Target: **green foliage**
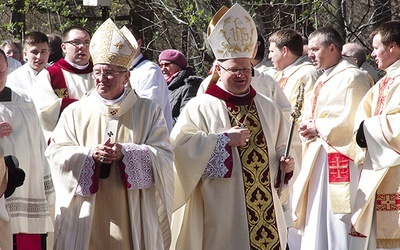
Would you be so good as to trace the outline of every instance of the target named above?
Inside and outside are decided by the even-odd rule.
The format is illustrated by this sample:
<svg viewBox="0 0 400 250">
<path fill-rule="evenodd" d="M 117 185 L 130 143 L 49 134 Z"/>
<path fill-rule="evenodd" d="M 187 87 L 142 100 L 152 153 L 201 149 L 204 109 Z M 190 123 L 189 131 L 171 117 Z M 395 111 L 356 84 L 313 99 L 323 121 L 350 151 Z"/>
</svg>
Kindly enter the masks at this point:
<svg viewBox="0 0 400 250">
<path fill-rule="evenodd" d="M 211 18 L 222 5 L 230 6 L 236 1 L 226 0 L 113 0 L 108 13 L 111 18 L 116 19 L 118 27 L 131 21 L 141 29 L 145 38 L 144 52 L 151 58 L 155 59 L 160 51 L 169 48 L 179 49 L 187 56 L 191 65 L 195 67 L 198 73 L 204 75 L 213 60 L 206 38 L 207 27 Z M 283 28 L 291 28 L 307 35 L 317 28 L 330 24 L 335 20 L 343 22 L 347 41 L 359 42 L 366 47 L 370 46 L 368 36 L 372 28 L 375 8 L 373 1 L 365 0 L 356 1 L 350 0 L 263 0 L 239 1 L 242 6 L 249 11 L 265 38 L 277 30 Z M 82 6 L 83 0 L 2 0 L 0 4 L 0 40 L 9 39 L 20 39 L 23 35 L 20 30 L 25 31 L 39 30 L 46 33 L 61 33 L 66 27 L 77 24 L 83 25 L 93 32 L 102 22 L 102 9 L 95 7 Z M 398 13 L 400 0 L 385 1 L 391 5 L 392 13 Z M 20 20 L 9 21 L 17 15 L 24 18 L 25 22 Z M 345 9 L 338 13 L 338 4 Z M 23 2 L 23 6 L 18 6 L 19 2 Z"/>
</svg>

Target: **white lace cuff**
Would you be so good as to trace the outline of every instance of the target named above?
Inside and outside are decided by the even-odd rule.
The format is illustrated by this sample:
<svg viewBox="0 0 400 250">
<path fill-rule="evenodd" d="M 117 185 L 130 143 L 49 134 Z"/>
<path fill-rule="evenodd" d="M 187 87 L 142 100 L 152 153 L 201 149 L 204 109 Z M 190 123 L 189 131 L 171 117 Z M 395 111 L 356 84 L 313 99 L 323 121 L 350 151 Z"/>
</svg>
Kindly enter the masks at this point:
<svg viewBox="0 0 400 250">
<path fill-rule="evenodd" d="M 226 146 L 229 142 L 230 140 L 228 136 L 224 133 L 218 135 L 216 144 L 214 150 L 208 163 L 203 174 L 203 177 L 208 178 L 224 178 L 224 176 L 228 173 L 229 169 L 228 168 L 225 164 L 226 158 L 227 160 L 230 156 L 229 152 L 227 151 Z"/>
<path fill-rule="evenodd" d="M 129 144 L 122 144 L 122 148 L 121 151 L 124 156 L 122 161 L 124 164 L 124 171 L 126 175 L 128 187 L 129 190 L 136 189 L 143 189 L 151 187 L 154 183 L 152 168 L 152 164 L 150 154 L 146 146 L 131 143 Z"/>
<path fill-rule="evenodd" d="M 92 178 L 94 174 L 95 163 L 93 158 L 92 155 L 92 150 L 90 150 L 87 156 L 86 156 L 83 164 L 81 173 L 79 178 L 77 187 L 75 193 L 75 194 L 83 196 L 87 196 L 91 195 L 91 193 L 90 189 L 93 184 Z"/>
</svg>

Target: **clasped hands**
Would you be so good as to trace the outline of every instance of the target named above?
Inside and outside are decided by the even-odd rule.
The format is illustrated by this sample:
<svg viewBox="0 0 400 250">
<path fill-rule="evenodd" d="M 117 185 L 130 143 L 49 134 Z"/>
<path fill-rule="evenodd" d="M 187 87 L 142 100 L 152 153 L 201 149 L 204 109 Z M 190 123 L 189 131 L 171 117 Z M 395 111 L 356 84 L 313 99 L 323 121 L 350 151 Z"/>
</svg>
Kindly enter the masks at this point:
<svg viewBox="0 0 400 250">
<path fill-rule="evenodd" d="M 97 145 L 94 149 L 93 152 L 92 156 L 95 161 L 102 164 L 109 164 L 113 162 L 114 161 L 118 161 L 122 160 L 123 156 L 122 152 L 121 151 L 122 147 L 120 144 L 116 143 L 111 143 L 111 141 L 110 137 L 107 141 L 102 144 Z"/>
<path fill-rule="evenodd" d="M 11 125 L 7 122 L 0 122 L 0 138 L 2 138 L 6 136 L 8 136 L 12 133 L 12 129 Z"/>
<path fill-rule="evenodd" d="M 315 121 L 313 120 L 309 120 L 305 121 L 299 125 L 299 133 L 300 135 L 308 140 L 311 140 L 318 136 L 318 131 L 315 125 Z"/>
</svg>

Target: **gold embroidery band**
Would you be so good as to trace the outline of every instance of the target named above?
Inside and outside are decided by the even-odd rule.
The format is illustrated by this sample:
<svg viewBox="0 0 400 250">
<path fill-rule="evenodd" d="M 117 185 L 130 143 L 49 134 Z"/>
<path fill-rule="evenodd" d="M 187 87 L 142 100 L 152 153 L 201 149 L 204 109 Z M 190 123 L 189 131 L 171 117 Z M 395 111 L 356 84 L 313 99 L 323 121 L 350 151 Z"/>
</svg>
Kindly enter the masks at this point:
<svg viewBox="0 0 400 250">
<path fill-rule="evenodd" d="M 340 153 L 328 153 L 328 159 L 329 181 L 329 191 L 333 213 L 336 214 L 351 214 L 350 195 L 350 159 L 346 156 Z"/>
<path fill-rule="evenodd" d="M 271 186 L 271 181 L 267 145 L 256 109 L 254 102 L 250 106 L 244 105 L 237 105 L 227 104 L 235 113 L 230 113 L 232 125 L 236 124 L 236 120 L 231 115 L 236 115 L 238 120 L 242 122 L 247 117 L 248 122 L 246 126 L 251 132 L 251 136 L 249 142 L 245 146 L 237 148 L 242 162 L 242 169 L 246 204 L 249 230 L 250 249 L 259 250 L 267 249 L 276 250 L 280 249 L 279 233 L 275 214 Z"/>
</svg>

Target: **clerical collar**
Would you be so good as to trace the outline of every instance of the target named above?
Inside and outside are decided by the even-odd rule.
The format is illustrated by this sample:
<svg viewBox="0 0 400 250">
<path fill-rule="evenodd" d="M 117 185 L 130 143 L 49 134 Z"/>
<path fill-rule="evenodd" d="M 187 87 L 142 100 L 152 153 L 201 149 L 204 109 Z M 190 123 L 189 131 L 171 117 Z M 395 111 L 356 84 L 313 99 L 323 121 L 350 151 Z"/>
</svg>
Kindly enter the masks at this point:
<svg viewBox="0 0 400 250">
<path fill-rule="evenodd" d="M 96 90 L 96 93 L 100 99 L 105 105 L 110 106 L 117 104 L 122 102 L 125 97 L 126 97 L 129 92 L 128 90 L 127 92 L 127 88 L 124 88 L 124 91 L 121 96 L 116 99 L 110 100 L 103 98 Z"/>
<path fill-rule="evenodd" d="M 301 56 L 300 57 L 295 60 L 295 61 L 284 69 L 282 71 L 282 76 L 286 75 L 285 74 L 285 72 L 286 72 L 298 64 L 299 64 L 299 62 L 305 57 Z"/>
<path fill-rule="evenodd" d="M 70 64 L 72 66 L 77 69 L 82 70 L 86 69 L 89 65 L 89 62 L 85 65 L 82 66 L 74 63 L 65 58 L 64 58 L 66 62 Z"/>
<path fill-rule="evenodd" d="M 133 59 L 135 60 L 133 60 L 131 65 L 130 68 L 134 67 L 138 64 L 141 59 L 142 57 L 143 59 L 143 54 L 141 53 L 135 58 Z"/>
<path fill-rule="evenodd" d="M 237 96 L 239 95 L 234 95 L 223 89 L 217 84 L 212 84 L 206 91 L 205 93 L 213 96 L 226 102 L 231 103 L 235 105 L 249 105 L 252 101 L 255 96 L 256 96 L 256 92 L 251 85 L 249 88 L 249 92 L 243 95 Z"/>
<path fill-rule="evenodd" d="M 387 76 L 388 75 L 392 75 L 394 72 L 398 72 L 398 68 L 400 67 L 400 60 L 398 60 L 391 65 L 387 67 L 384 71 L 386 71 Z"/>
<path fill-rule="evenodd" d="M 27 68 L 29 73 L 31 77 L 31 79 L 35 79 L 33 78 L 41 71 L 37 71 L 30 67 L 28 63 L 27 67 L 28 66 Z"/>
</svg>

